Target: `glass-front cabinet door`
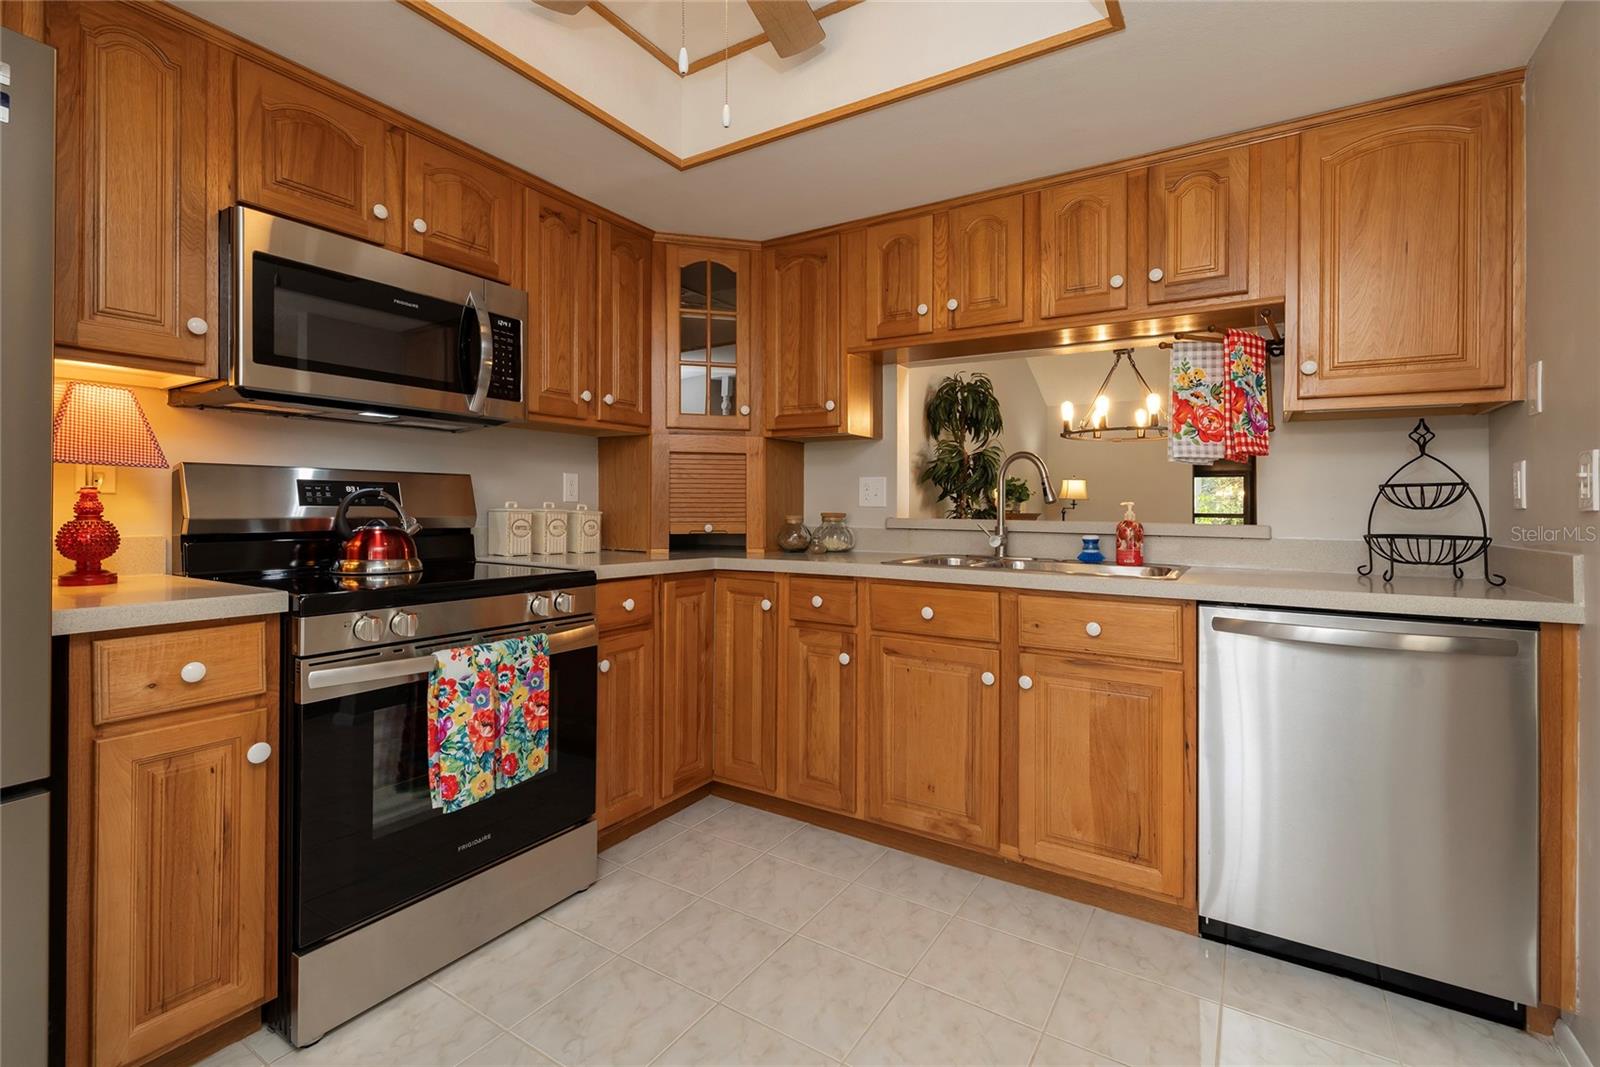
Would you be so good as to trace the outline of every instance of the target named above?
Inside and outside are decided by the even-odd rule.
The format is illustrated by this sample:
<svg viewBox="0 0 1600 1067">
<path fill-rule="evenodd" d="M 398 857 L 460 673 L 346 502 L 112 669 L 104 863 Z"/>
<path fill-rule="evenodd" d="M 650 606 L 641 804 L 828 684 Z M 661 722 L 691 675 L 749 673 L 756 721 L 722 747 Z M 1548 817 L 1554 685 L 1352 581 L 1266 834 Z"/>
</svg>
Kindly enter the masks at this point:
<svg viewBox="0 0 1600 1067">
<path fill-rule="evenodd" d="M 736 249 L 709 249 L 673 246 L 669 257 L 668 284 L 676 290 L 676 301 L 669 301 L 668 343 L 668 426 L 676 428 L 746 430 L 752 423 L 751 403 L 749 314 L 750 253 Z"/>
</svg>

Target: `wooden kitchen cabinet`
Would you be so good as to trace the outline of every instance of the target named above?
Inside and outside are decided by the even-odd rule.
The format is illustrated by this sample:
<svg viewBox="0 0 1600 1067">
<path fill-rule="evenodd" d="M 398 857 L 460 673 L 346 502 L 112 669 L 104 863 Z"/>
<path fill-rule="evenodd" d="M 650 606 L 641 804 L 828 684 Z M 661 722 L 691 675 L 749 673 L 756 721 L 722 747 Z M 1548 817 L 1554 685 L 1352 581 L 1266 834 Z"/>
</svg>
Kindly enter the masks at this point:
<svg viewBox="0 0 1600 1067">
<path fill-rule="evenodd" d="M 778 583 L 775 578 L 720 575 L 715 578 L 715 634 L 712 673 L 713 745 L 713 772 L 718 779 L 768 793 L 776 791 L 778 775 L 778 703 L 779 633 Z"/>
<path fill-rule="evenodd" d="M 671 429 L 748 431 L 752 425 L 753 383 L 753 252 L 751 248 L 666 245 L 664 249 L 667 304 L 665 311 L 666 349 L 667 426 Z"/>
<path fill-rule="evenodd" d="M 782 757 L 781 794 L 790 800 L 848 814 L 856 812 L 857 750 L 856 683 L 859 667 L 856 661 L 856 638 L 852 630 L 812 625 L 787 625 L 784 630 L 782 676 L 779 706 Z"/>
<path fill-rule="evenodd" d="M 935 289 L 943 303 L 943 322 L 952 330 L 1017 323 L 1024 319 L 1024 195 L 1015 194 L 958 206 L 947 213 L 945 224 L 947 252 L 943 279 L 936 279 Z"/>
<path fill-rule="evenodd" d="M 656 631 L 648 625 L 618 632 L 601 631 L 598 647 L 599 669 L 597 696 L 597 779 L 596 816 L 600 830 L 653 808 L 657 802 L 656 775 Z"/>
<path fill-rule="evenodd" d="M 236 160 L 239 201 L 261 209 L 380 244 L 403 246 L 402 227 L 410 222 L 404 218 L 403 189 L 398 187 L 398 151 L 391 152 L 391 131 L 384 119 L 302 81 L 243 58 L 237 62 L 237 123 Z"/>
<path fill-rule="evenodd" d="M 952 641 L 874 635 L 870 640 L 866 697 L 862 708 L 866 721 L 866 815 L 868 819 L 961 844 L 992 851 L 998 843 L 1000 698 L 997 683 L 1001 655 L 996 648 Z"/>
<path fill-rule="evenodd" d="M 526 388 L 530 415 L 573 420 L 591 420 L 597 409 L 598 363 L 598 319 L 596 314 L 598 223 L 575 206 L 528 190 L 526 194 L 528 226 L 526 272 L 532 322 L 528 339 Z"/>
<path fill-rule="evenodd" d="M 870 225 L 864 232 L 864 258 L 860 278 L 852 278 L 846 283 L 865 296 L 865 338 L 871 342 L 929 334 L 933 329 L 934 272 L 933 219 L 929 214 Z"/>
<path fill-rule="evenodd" d="M 405 251 L 425 259 L 504 282 L 513 282 L 520 276 L 523 251 L 520 247 L 523 205 L 521 189 L 508 173 L 472 159 L 410 131 L 405 134 Z"/>
<path fill-rule="evenodd" d="M 1147 170 L 1147 303 L 1157 305 L 1244 294 L 1250 289 L 1250 264 L 1251 146 L 1238 146 L 1154 164 Z"/>
<path fill-rule="evenodd" d="M 1189 816 L 1184 685 L 1182 670 L 1022 652 L 1019 663 L 1018 730 L 1020 761 L 1018 770 L 1019 850 L 1025 860 L 1042 862 L 1057 870 L 1142 894 L 1172 899 L 1184 897 L 1186 827 Z"/>
<path fill-rule="evenodd" d="M 658 783 L 660 798 L 665 801 L 706 783 L 712 778 L 712 731 L 711 684 L 713 665 L 713 580 L 708 574 L 665 578 L 662 583 L 659 622 L 662 666 L 661 675 L 659 749 L 660 771 Z"/>
<path fill-rule="evenodd" d="M 1284 401 L 1288 412 L 1363 411 L 1442 407 L 1479 411 L 1520 397 L 1521 348 L 1513 300 L 1520 297 L 1520 143 L 1513 145 L 1513 129 L 1520 127 L 1520 96 L 1515 87 L 1501 87 L 1375 113 L 1314 128 L 1302 134 L 1299 235 L 1298 350 L 1292 350 Z"/>
<path fill-rule="evenodd" d="M 231 59 L 204 39 L 132 4 L 53 3 L 45 6 L 45 40 L 57 49 L 55 316 L 56 344 L 91 352 L 61 354 L 194 377 L 202 375 L 215 356 L 217 280 L 215 214 L 230 196 L 208 180 L 209 155 L 219 146 L 231 146 Z"/>
<path fill-rule="evenodd" d="M 873 437 L 878 434 L 879 375 L 871 356 L 846 352 L 841 320 L 842 244 L 837 234 L 770 247 L 763 251 L 766 309 L 764 320 L 764 378 L 766 389 L 766 429 L 769 435 L 808 438 L 831 436 Z"/>
<path fill-rule="evenodd" d="M 651 334 L 650 305 L 652 243 L 649 235 L 605 220 L 599 223 L 600 320 L 598 346 L 598 419 L 602 424 L 646 428 L 650 425 Z"/>
<path fill-rule="evenodd" d="M 1128 253 L 1128 174 L 1119 173 L 1052 186 L 1039 192 L 1038 252 L 1039 317 L 1052 318 L 1121 310 L 1128 307 L 1130 261 Z"/>
</svg>

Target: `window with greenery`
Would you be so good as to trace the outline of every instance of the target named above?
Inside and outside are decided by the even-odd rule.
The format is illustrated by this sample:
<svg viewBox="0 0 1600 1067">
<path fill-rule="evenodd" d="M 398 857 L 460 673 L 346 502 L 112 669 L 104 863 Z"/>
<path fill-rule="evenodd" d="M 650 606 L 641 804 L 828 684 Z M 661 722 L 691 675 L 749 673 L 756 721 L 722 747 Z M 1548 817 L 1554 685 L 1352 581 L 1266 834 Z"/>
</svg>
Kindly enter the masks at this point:
<svg viewBox="0 0 1600 1067">
<path fill-rule="evenodd" d="M 1255 523 L 1255 461 L 1252 457 L 1248 462 L 1223 461 L 1193 468 L 1193 498 L 1192 521 L 1197 524 L 1236 525 Z"/>
</svg>

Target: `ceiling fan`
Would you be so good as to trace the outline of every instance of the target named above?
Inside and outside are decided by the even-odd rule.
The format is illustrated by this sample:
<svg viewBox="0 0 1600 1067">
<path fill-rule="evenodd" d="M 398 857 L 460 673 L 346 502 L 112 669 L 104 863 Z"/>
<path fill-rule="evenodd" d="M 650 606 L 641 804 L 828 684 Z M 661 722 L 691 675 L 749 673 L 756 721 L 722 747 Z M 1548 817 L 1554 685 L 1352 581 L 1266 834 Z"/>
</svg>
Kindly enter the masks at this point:
<svg viewBox="0 0 1600 1067">
<path fill-rule="evenodd" d="M 825 34 L 816 15 L 807 0 L 745 0 L 778 55 L 786 58 L 810 48 L 823 41 Z M 576 14 L 587 6 L 587 0 L 533 0 L 541 7 L 566 15 Z"/>
</svg>

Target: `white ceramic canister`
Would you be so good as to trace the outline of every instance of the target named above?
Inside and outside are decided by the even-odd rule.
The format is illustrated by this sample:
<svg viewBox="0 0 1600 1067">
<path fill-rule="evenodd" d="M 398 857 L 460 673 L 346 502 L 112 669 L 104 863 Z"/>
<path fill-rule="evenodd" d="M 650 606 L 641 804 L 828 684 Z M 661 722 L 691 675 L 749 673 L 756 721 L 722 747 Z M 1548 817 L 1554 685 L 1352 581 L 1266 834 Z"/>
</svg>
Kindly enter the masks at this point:
<svg viewBox="0 0 1600 1067">
<path fill-rule="evenodd" d="M 561 555 L 568 551 L 569 512 L 546 500 L 539 509 L 533 509 L 532 554 L 547 555 Z"/>
<path fill-rule="evenodd" d="M 488 509 L 487 536 L 489 554 L 495 556 L 527 556 L 533 553 L 533 536 L 536 514 L 532 509 L 523 508 L 515 501 L 506 501 L 503 507 Z"/>
<path fill-rule="evenodd" d="M 576 504 L 573 510 L 568 512 L 568 551 L 574 553 L 592 554 L 601 551 L 601 512 L 590 508 L 583 504 Z"/>
</svg>

